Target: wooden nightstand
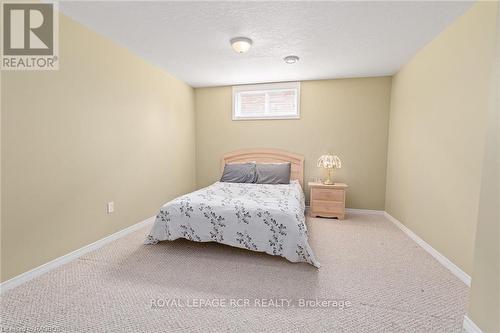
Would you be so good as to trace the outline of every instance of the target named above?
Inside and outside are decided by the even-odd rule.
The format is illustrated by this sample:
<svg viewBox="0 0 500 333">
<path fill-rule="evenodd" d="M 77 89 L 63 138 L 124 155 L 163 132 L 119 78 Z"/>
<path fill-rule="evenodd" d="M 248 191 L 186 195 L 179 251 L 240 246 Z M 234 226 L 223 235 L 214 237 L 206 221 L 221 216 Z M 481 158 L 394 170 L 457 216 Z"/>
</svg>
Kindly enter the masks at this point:
<svg viewBox="0 0 500 333">
<path fill-rule="evenodd" d="M 317 182 L 309 182 L 308 184 L 310 188 L 310 216 L 315 217 L 336 217 L 339 219 L 344 219 L 345 215 L 345 197 L 347 185 L 343 183 L 336 183 L 332 185 L 327 185 Z"/>
</svg>

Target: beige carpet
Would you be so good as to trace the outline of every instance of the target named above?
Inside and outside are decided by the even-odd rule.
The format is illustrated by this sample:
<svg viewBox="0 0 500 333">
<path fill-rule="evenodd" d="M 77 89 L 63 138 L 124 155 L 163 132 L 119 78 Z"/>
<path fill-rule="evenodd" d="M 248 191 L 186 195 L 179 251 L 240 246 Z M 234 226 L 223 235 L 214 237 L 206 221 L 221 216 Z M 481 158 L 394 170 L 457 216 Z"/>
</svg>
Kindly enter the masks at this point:
<svg viewBox="0 0 500 333">
<path fill-rule="evenodd" d="M 1 299 L 1 332 L 262 332 L 460 332 L 468 295 L 468 288 L 422 249 L 382 216 L 351 214 L 348 220 L 308 219 L 311 245 L 322 265 L 319 270 L 307 264 L 292 264 L 281 258 L 210 243 L 194 243 L 186 241 L 165 242 L 152 246 L 141 245 L 147 230 L 141 230 L 5 293 Z M 250 305 L 245 307 L 175 307 L 164 303 L 169 299 L 178 299 L 177 304 L 194 306 L 196 302 L 215 298 L 224 300 L 247 299 Z M 263 308 L 255 305 L 255 300 L 289 299 L 292 306 Z M 332 306 L 323 308 L 299 307 L 300 298 L 330 300 Z M 342 308 L 334 307 L 334 301 L 350 301 L 350 306 Z M 155 301 L 158 307 L 151 308 Z"/>
</svg>

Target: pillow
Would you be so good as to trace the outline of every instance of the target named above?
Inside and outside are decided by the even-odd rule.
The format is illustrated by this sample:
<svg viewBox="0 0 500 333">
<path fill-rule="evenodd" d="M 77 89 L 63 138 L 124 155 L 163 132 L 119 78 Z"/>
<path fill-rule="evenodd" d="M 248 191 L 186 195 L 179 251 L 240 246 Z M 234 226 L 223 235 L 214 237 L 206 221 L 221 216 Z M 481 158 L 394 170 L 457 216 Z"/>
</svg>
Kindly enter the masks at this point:
<svg viewBox="0 0 500 333">
<path fill-rule="evenodd" d="M 284 163 L 256 164 L 256 183 L 261 184 L 290 184 L 291 166 L 291 162 Z"/>
<path fill-rule="evenodd" d="M 256 180 L 256 167 L 255 163 L 236 163 L 232 164 L 225 164 L 224 169 L 222 176 L 220 180 L 221 182 L 240 183 L 254 183 Z"/>
</svg>

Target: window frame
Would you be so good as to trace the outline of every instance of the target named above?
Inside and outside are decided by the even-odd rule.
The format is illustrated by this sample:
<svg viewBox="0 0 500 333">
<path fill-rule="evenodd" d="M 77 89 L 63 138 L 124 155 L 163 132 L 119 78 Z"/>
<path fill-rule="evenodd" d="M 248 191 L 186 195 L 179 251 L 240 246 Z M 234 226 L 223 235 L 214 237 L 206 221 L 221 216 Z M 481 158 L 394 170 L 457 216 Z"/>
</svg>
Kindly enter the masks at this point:
<svg viewBox="0 0 500 333">
<path fill-rule="evenodd" d="M 301 85 L 299 81 L 294 82 L 270 83 L 259 84 L 245 85 L 238 85 L 232 87 L 232 121 L 247 120 L 279 120 L 296 119 L 300 119 L 300 91 Z M 255 117 L 249 116 L 237 116 L 236 113 L 237 93 L 244 92 L 258 91 L 281 90 L 288 90 L 291 89 L 296 89 L 296 102 L 297 110 L 296 114 L 292 115 L 280 116 L 264 116 L 266 117 L 259 116 Z"/>
</svg>

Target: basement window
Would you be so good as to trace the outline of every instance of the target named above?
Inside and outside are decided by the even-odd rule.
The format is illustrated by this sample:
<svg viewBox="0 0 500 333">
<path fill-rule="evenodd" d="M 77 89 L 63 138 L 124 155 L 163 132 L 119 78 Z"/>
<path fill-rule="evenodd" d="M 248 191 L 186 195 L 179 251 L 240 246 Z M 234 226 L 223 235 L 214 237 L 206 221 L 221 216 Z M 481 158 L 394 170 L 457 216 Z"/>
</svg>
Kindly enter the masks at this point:
<svg viewBox="0 0 500 333">
<path fill-rule="evenodd" d="M 260 84 L 254 85 L 245 85 L 233 86 L 233 109 L 232 120 L 238 120 L 278 119 L 300 119 L 300 82 L 288 82 L 286 83 Z"/>
</svg>

